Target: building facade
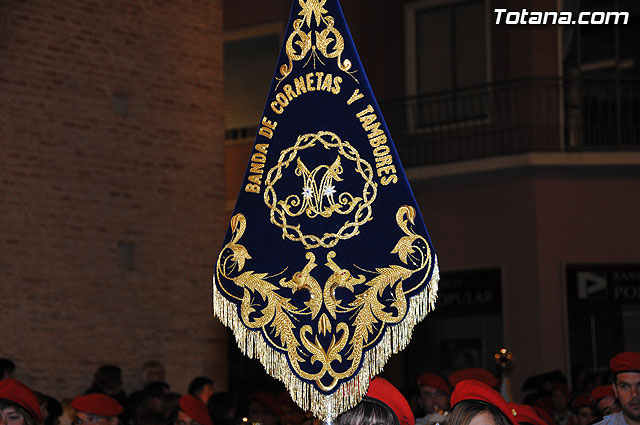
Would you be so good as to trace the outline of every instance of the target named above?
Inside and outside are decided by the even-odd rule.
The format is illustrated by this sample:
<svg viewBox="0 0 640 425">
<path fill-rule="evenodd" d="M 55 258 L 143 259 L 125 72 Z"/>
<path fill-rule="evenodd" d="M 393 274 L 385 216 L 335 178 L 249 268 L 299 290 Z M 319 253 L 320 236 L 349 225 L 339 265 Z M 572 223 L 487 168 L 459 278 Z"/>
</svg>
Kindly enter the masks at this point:
<svg viewBox="0 0 640 425">
<path fill-rule="evenodd" d="M 213 316 L 210 301 L 213 264 L 224 235 L 223 111 L 222 106 L 222 2 L 217 0 L 180 2 L 124 1 L 9 1 L 0 3 L 0 249 L 0 309 L 2 321 L 0 356 L 12 359 L 17 364 L 16 377 L 40 391 L 56 397 L 72 397 L 88 389 L 95 369 L 106 363 L 121 366 L 126 392 L 140 388 L 140 365 L 149 359 L 163 362 L 173 391 L 184 392 L 193 377 L 208 374 L 222 387 L 226 386 L 227 334 Z"/>
</svg>

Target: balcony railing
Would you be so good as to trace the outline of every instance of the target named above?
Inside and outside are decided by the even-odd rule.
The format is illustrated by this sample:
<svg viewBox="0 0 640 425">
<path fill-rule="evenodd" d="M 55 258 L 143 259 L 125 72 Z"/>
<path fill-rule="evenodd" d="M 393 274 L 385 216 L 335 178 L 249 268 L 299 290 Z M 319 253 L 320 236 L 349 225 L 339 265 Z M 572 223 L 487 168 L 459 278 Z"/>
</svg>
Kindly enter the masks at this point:
<svg viewBox="0 0 640 425">
<path fill-rule="evenodd" d="M 535 78 L 493 84 L 390 101 L 381 103 L 381 108 L 400 156 L 405 166 L 417 166 L 484 157 L 537 151 L 600 150 L 640 150 L 640 80 Z"/>
</svg>

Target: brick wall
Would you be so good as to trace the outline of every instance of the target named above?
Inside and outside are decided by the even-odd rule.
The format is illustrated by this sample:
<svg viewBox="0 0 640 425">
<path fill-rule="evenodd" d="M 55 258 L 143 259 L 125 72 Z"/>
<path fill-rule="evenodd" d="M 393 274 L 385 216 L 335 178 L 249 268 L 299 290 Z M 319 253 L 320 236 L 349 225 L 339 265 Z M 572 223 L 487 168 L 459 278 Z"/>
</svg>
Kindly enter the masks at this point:
<svg viewBox="0 0 640 425">
<path fill-rule="evenodd" d="M 222 0 L 161 1 L 157 0 L 5 0 L 0 3 L 0 317 L 0 357 L 9 357 L 18 364 L 18 377 L 39 390 L 58 397 L 73 396 L 89 387 L 93 371 L 104 362 L 122 366 L 127 391 L 137 389 L 139 368 L 144 361 L 155 358 L 165 364 L 169 383 L 175 391 L 184 392 L 191 378 L 199 374 L 211 375 L 222 387 L 226 386 L 227 334 L 211 312 L 211 276 L 226 225 L 223 221 L 224 203 L 222 88 Z"/>
</svg>

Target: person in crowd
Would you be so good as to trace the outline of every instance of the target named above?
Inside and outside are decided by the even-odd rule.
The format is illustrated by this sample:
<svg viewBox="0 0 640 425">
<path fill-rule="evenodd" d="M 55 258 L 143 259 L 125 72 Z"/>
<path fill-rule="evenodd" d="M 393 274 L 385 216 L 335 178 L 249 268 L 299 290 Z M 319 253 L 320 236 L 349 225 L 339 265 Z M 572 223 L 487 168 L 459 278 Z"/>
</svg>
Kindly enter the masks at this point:
<svg viewBox="0 0 640 425">
<path fill-rule="evenodd" d="M 557 425 L 554 418 L 553 410 L 553 406 L 550 397 L 542 397 L 535 401 L 533 404 L 534 409 L 537 414 L 550 425 Z"/>
<path fill-rule="evenodd" d="M 61 415 L 58 418 L 59 425 L 71 425 L 75 415 L 75 410 L 71 405 L 72 399 L 68 398 L 64 398 L 59 402 L 61 403 L 62 411 Z"/>
<path fill-rule="evenodd" d="M 254 423 L 258 423 L 262 425 L 279 425 L 279 419 L 282 413 L 280 406 L 276 398 L 272 394 L 265 392 L 253 392 L 247 396 L 248 402 L 247 417 L 250 422 Z"/>
<path fill-rule="evenodd" d="M 375 377 L 371 382 L 366 395 L 355 407 L 339 415 L 334 421 L 334 425 L 415 425 L 415 420 L 412 411 L 407 401 L 400 392 L 388 381 L 379 377 Z"/>
<path fill-rule="evenodd" d="M 5 358 L 0 358 L 0 380 L 9 379 L 13 378 L 14 377 L 14 373 L 16 368 L 14 362 L 9 359 Z"/>
<path fill-rule="evenodd" d="M 198 398 L 206 405 L 209 399 L 214 393 L 213 388 L 213 381 L 209 378 L 202 376 L 200 376 L 193 379 L 190 384 L 188 388 L 188 393 Z"/>
<path fill-rule="evenodd" d="M 433 373 L 423 373 L 418 377 L 417 381 L 419 392 L 418 404 L 425 411 L 425 416 L 415 420 L 416 425 L 426 425 L 436 423 L 442 423 L 446 422 L 446 417 L 450 410 L 449 397 L 451 393 L 447 382 L 439 376 Z"/>
<path fill-rule="evenodd" d="M 166 373 L 163 364 L 158 361 L 154 360 L 144 362 L 141 369 L 141 374 L 140 381 L 141 379 L 142 388 L 146 387 L 149 384 L 155 382 L 165 382 L 165 377 Z"/>
<path fill-rule="evenodd" d="M 590 395 L 583 395 L 575 398 L 572 404 L 572 407 L 574 414 L 570 421 L 570 425 L 590 425 L 600 420 L 601 418 L 597 412 Z"/>
<path fill-rule="evenodd" d="M 447 422 L 448 425 L 518 425 L 516 418 L 517 412 L 509 407 L 503 397 L 495 390 L 488 385 L 478 380 L 463 380 L 458 382 L 451 396 L 451 400 L 452 410 Z"/>
<path fill-rule="evenodd" d="M 173 415 L 173 425 L 213 425 L 205 404 L 199 399 L 190 394 L 185 394 L 179 398 L 178 408 Z"/>
<path fill-rule="evenodd" d="M 618 404 L 611 384 L 606 385 L 602 385 L 595 388 L 591 391 L 590 395 L 600 416 L 603 417 L 620 411 L 620 408 Z"/>
<path fill-rule="evenodd" d="M 279 419 L 280 425 L 301 425 L 305 420 L 305 414 L 303 410 L 294 402 L 288 392 L 282 392 L 277 396 L 277 400 L 280 406 L 281 413 Z"/>
<path fill-rule="evenodd" d="M 147 411 L 153 411 L 161 414 L 168 418 L 171 414 L 172 410 L 167 411 L 165 407 L 164 398 L 169 392 L 169 385 L 164 382 L 152 382 L 147 384 L 144 389 L 140 391 L 136 391 L 129 396 L 126 402 L 125 409 L 126 413 L 125 417 L 136 422 L 139 415 Z"/>
<path fill-rule="evenodd" d="M 62 414 L 62 406 L 56 399 L 40 392 L 34 390 L 34 393 L 39 402 L 40 408 L 44 418 L 43 425 L 59 425 L 59 418 Z"/>
<path fill-rule="evenodd" d="M 598 422 L 599 425 L 640 425 L 640 353 L 634 352 L 624 352 L 616 355 L 610 361 L 610 367 L 615 376 L 615 382 L 611 385 L 622 411 L 604 417 L 602 421 Z"/>
<path fill-rule="evenodd" d="M 511 409 L 511 415 L 514 410 L 516 413 L 516 419 L 519 425 L 552 425 L 549 424 L 537 414 L 534 408 L 528 405 L 520 404 L 511 402 L 507 402 L 508 409 Z"/>
<path fill-rule="evenodd" d="M 567 386 L 559 381 L 552 384 L 551 393 L 551 401 L 555 422 L 559 425 L 567 425 L 573 414 L 569 407 L 571 400 L 571 393 Z"/>
<path fill-rule="evenodd" d="M 91 393 L 76 397 L 72 400 L 71 405 L 75 410 L 75 415 L 71 425 L 119 425 L 119 420 L 118 416 L 123 412 L 123 406 L 115 399 L 103 393 Z"/>
<path fill-rule="evenodd" d="M 110 365 L 104 365 L 99 367 L 94 374 L 92 386 L 84 392 L 86 394 L 99 393 L 107 395 L 117 401 L 120 405 L 124 405 L 126 401 L 126 396 L 123 390 L 123 386 L 121 370 L 118 366 Z"/>
<path fill-rule="evenodd" d="M 166 424 L 171 422 L 172 415 L 179 407 L 179 401 L 182 396 L 180 393 L 169 392 L 163 396 L 161 401 L 162 407 L 162 413 L 166 420 L 165 419 Z"/>
<path fill-rule="evenodd" d="M 44 419 L 36 395 L 27 386 L 14 379 L 11 378 L 0 381 L 0 425 L 36 425 L 42 423 Z"/>
<path fill-rule="evenodd" d="M 549 411 L 549 409 L 546 409 L 539 406 L 534 405 L 533 408 L 535 413 L 549 425 L 557 425 L 554 420 L 553 416 Z"/>
<path fill-rule="evenodd" d="M 135 425 L 166 425 L 167 423 L 166 417 L 161 413 L 156 411 L 150 410 L 142 410 L 138 415 L 134 421 Z"/>
<path fill-rule="evenodd" d="M 236 417 L 238 403 L 238 399 L 237 395 L 229 392 L 219 392 L 212 395 L 209 399 L 207 406 L 210 415 L 215 425 L 233 425 Z"/>
<path fill-rule="evenodd" d="M 456 384 L 462 380 L 471 379 L 477 380 L 486 384 L 491 387 L 495 389 L 500 382 L 495 376 L 485 369 L 481 368 L 469 368 L 465 369 L 459 370 L 450 375 L 448 379 L 450 384 L 452 388 L 455 388 Z"/>
</svg>

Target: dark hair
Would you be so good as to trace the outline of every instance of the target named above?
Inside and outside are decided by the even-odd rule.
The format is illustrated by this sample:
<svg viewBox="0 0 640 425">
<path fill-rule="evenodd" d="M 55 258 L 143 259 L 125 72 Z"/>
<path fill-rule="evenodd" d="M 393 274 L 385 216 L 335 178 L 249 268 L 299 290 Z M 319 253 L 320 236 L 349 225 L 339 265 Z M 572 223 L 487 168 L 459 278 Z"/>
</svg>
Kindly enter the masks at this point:
<svg viewBox="0 0 640 425">
<path fill-rule="evenodd" d="M 95 373 L 93 379 L 93 387 L 96 387 L 106 392 L 113 392 L 121 389 L 122 385 L 121 369 L 119 367 L 112 365 L 102 365 Z"/>
<path fill-rule="evenodd" d="M 11 407 L 15 408 L 18 413 L 22 415 L 24 419 L 24 423 L 27 425 L 35 425 L 35 420 L 32 416 L 30 412 L 18 404 L 6 399 L 0 399 L 0 410 L 2 410 Z"/>
<path fill-rule="evenodd" d="M 486 413 L 490 416 L 495 425 L 511 425 L 510 420 L 496 407 L 490 404 L 476 400 L 463 400 L 456 404 L 447 419 L 447 425 L 468 425 L 478 414 Z"/>
<path fill-rule="evenodd" d="M 202 376 L 198 376 L 192 380 L 188 388 L 188 393 L 194 396 L 197 396 L 203 390 L 206 385 L 212 385 L 213 381 L 206 377 Z"/>
<path fill-rule="evenodd" d="M 9 373 L 13 373 L 15 370 L 15 364 L 9 359 L 4 358 L 0 358 L 0 380 L 5 379 L 5 374 Z"/>
<path fill-rule="evenodd" d="M 165 417 L 162 413 L 155 411 L 146 409 L 139 412 L 135 420 L 136 425 L 166 425 L 167 421 Z"/>
<path fill-rule="evenodd" d="M 398 419 L 391 409 L 382 403 L 374 399 L 369 398 L 365 398 L 353 408 L 339 415 L 334 421 L 334 425 L 398 425 Z"/>
<path fill-rule="evenodd" d="M 220 392 L 212 395 L 207 404 L 208 411 L 215 425 L 231 425 L 234 421 L 234 415 L 235 415 L 238 403 L 238 396 L 229 392 Z"/>
<path fill-rule="evenodd" d="M 144 395 L 148 398 L 162 398 L 170 389 L 169 383 L 159 381 L 157 382 L 152 382 L 146 385 L 143 390 Z"/>
</svg>

